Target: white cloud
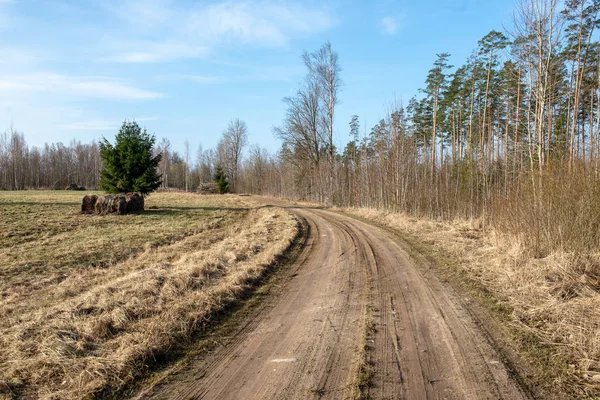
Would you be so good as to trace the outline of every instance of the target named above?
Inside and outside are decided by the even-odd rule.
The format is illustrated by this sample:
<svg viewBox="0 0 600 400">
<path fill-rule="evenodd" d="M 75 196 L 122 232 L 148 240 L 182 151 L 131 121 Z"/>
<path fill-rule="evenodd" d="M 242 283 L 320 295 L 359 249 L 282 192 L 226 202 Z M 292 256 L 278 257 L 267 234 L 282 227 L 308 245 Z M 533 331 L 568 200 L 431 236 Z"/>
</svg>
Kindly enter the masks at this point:
<svg viewBox="0 0 600 400">
<path fill-rule="evenodd" d="M 380 30 L 385 33 L 389 35 L 393 35 L 397 33 L 401 26 L 401 22 L 400 18 L 392 16 L 386 16 L 379 21 L 378 25 Z"/>
<path fill-rule="evenodd" d="M 156 99 L 164 96 L 162 94 L 133 87 L 128 85 L 120 80 L 102 77 L 76 77 L 52 73 L 43 72 L 23 75 L 5 75 L 0 78 L 0 88 L 5 89 L 15 89 L 39 92 L 50 92 L 56 94 L 68 94 L 74 96 L 89 98 L 97 98 L 123 100 L 141 100 Z"/>
<path fill-rule="evenodd" d="M 145 37 L 154 36 L 153 44 L 140 44 L 124 50 L 122 44 L 116 39 L 112 50 L 114 54 L 103 58 L 104 61 L 112 61 L 136 63 L 162 62 L 190 58 L 198 58 L 206 56 L 210 49 L 223 44 L 269 46 L 283 46 L 295 37 L 318 33 L 330 28 L 337 23 L 336 18 L 325 7 L 306 3 L 296 4 L 271 0 L 237 0 L 181 6 L 166 0 L 154 0 L 150 2 L 139 0 L 130 0 L 123 4 L 119 3 L 112 5 L 111 9 L 117 17 L 125 23 L 124 29 L 136 33 L 142 33 Z"/>
<path fill-rule="evenodd" d="M 286 44 L 291 37 L 300 34 L 307 34 L 320 32 L 333 26 L 336 22 L 335 18 L 324 9 L 297 4 L 277 3 L 262 1 L 228 1 L 207 6 L 191 14 L 187 22 L 186 28 L 191 32 L 206 40 L 230 41 L 263 45 L 278 46 Z"/>
</svg>

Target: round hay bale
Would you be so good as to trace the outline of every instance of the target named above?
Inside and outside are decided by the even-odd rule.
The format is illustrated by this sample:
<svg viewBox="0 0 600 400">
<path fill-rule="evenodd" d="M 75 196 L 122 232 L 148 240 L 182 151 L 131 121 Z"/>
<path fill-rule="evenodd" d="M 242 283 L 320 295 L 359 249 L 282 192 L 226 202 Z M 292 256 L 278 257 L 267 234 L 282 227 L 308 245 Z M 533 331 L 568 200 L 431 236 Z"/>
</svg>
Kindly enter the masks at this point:
<svg viewBox="0 0 600 400">
<path fill-rule="evenodd" d="M 219 189 L 217 183 L 213 182 L 203 182 L 205 183 L 200 183 L 197 189 L 197 193 L 202 194 L 219 194 Z"/>
<path fill-rule="evenodd" d="M 65 190 L 82 191 L 86 190 L 85 187 L 77 185 L 78 184 L 72 183 L 70 185 L 65 188 Z"/>
<path fill-rule="evenodd" d="M 126 203 L 124 195 L 118 194 L 111 194 L 107 195 L 99 195 L 95 205 L 94 212 L 100 215 L 113 214 L 124 215 L 126 212 Z"/>
<path fill-rule="evenodd" d="M 123 215 L 129 213 L 140 212 L 144 210 L 144 198 L 138 193 L 128 193 L 124 194 L 110 194 L 97 196 L 95 195 L 88 195 L 84 197 L 82 204 L 82 212 L 87 213 L 93 213 L 101 215 L 114 214 Z"/>
<path fill-rule="evenodd" d="M 82 203 L 81 212 L 86 214 L 90 214 L 94 213 L 95 207 L 95 205 L 97 201 L 98 196 L 96 195 L 87 195 L 83 197 Z"/>
<path fill-rule="evenodd" d="M 128 193 L 125 195 L 126 203 L 126 213 L 139 212 L 144 211 L 144 197 L 137 193 Z"/>
</svg>

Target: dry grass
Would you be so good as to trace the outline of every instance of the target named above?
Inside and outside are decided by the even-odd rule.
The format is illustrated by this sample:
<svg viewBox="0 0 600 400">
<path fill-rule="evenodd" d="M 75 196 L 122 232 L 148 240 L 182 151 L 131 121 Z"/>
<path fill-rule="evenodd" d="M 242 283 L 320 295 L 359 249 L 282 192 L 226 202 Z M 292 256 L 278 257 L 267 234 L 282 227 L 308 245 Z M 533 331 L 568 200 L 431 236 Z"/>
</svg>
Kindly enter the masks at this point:
<svg viewBox="0 0 600 400">
<path fill-rule="evenodd" d="M 600 391 L 600 255 L 557 251 L 543 258 L 534 258 L 529 247 L 521 243 L 513 236 L 492 231 L 482 232 L 477 223 L 457 220 L 452 222 L 441 222 L 365 209 L 343 209 L 342 211 L 377 222 L 414 237 L 443 254 L 449 254 L 458 262 L 457 266 L 463 275 L 477 282 L 479 287 L 489 290 L 498 303 L 494 305 L 509 311 L 511 324 L 520 337 L 520 349 L 525 352 L 537 363 L 542 375 L 537 383 L 546 386 L 544 391 L 551 392 L 555 389 L 577 398 L 598 398 Z"/>
<path fill-rule="evenodd" d="M 80 193 L 33 192 L 15 193 L 0 193 L 0 255 L 2 279 L 0 285 L 0 396 L 56 399 L 86 398 L 108 387 L 117 388 L 139 376 L 152 362 L 189 337 L 215 314 L 239 298 L 293 241 L 297 231 L 297 222 L 287 211 L 271 208 L 257 208 L 257 204 L 234 196 L 204 196 L 176 193 L 162 193 L 148 197 L 145 214 L 101 217 L 78 215 Z"/>
</svg>

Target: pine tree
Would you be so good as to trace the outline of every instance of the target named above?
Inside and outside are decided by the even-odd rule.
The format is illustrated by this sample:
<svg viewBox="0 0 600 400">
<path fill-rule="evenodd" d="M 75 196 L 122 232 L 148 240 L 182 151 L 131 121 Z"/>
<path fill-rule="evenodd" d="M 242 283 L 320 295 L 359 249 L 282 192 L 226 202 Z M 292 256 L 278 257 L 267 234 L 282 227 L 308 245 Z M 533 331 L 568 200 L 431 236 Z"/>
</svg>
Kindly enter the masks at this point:
<svg viewBox="0 0 600 400">
<path fill-rule="evenodd" d="M 103 164 L 103 168 L 101 173 L 100 186 L 103 190 L 109 193 L 117 193 L 138 192 L 145 195 L 157 189 L 161 184 L 161 175 L 156 172 L 162 155 L 153 156 L 152 149 L 155 142 L 155 137 L 142 130 L 135 121 L 131 122 L 125 121 L 117 134 L 114 147 L 105 137 L 100 144 L 100 151 Z"/>
<path fill-rule="evenodd" d="M 446 87 L 447 81 L 446 71 L 453 67 L 448 62 L 450 55 L 449 53 L 443 53 L 441 54 L 437 54 L 437 58 L 434 63 L 434 67 L 429 71 L 426 82 L 427 86 L 423 92 L 426 94 L 427 98 L 431 105 L 432 109 L 432 127 L 431 150 L 431 175 L 433 176 L 436 166 L 436 150 L 438 135 L 438 128 L 440 120 L 440 105 L 441 95 Z"/>
<path fill-rule="evenodd" d="M 215 173 L 213 177 L 213 180 L 217 183 L 219 190 L 219 194 L 224 194 L 228 192 L 229 190 L 228 184 L 227 177 L 223 170 L 222 165 L 221 167 L 220 165 L 216 167 Z"/>
</svg>

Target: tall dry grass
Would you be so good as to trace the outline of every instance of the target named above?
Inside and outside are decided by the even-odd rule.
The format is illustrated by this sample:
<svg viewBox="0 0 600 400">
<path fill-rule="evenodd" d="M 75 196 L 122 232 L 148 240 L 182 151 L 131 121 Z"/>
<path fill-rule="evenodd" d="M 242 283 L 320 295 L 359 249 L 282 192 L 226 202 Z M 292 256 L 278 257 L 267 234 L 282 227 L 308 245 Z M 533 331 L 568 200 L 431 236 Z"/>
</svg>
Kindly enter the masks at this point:
<svg viewBox="0 0 600 400">
<path fill-rule="evenodd" d="M 297 220 L 282 209 L 265 208 L 249 210 L 242 218 L 228 221 L 228 226 L 211 234 L 210 226 L 173 243 L 158 247 L 149 245 L 143 251 L 100 271 L 75 271 L 65 279 L 49 285 L 35 297 L 14 295 L 0 307 L 0 397 L 17 397 L 51 399 L 76 399 L 88 397 L 108 387 L 117 388 L 136 378 L 157 358 L 169 352 L 172 347 L 184 342 L 218 312 L 237 300 L 268 268 L 292 242 L 297 232 Z"/>
</svg>

